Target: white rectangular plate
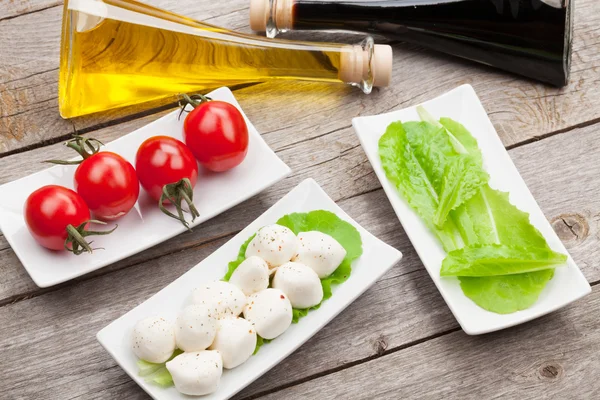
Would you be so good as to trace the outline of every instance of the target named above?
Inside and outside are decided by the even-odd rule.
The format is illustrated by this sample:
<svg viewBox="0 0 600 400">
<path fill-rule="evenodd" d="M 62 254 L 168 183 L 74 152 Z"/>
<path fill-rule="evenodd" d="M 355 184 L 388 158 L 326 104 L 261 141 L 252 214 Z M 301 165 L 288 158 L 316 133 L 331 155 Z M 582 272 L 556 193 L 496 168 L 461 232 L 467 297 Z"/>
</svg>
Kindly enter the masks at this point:
<svg viewBox="0 0 600 400">
<path fill-rule="evenodd" d="M 141 189 L 137 205 L 124 217 L 116 221 L 118 228 L 112 235 L 94 237 L 94 246 L 104 248 L 93 253 L 76 256 L 67 252 L 53 252 L 40 247 L 30 235 L 24 222 L 23 206 L 27 197 L 35 190 L 45 185 L 53 184 L 73 188 L 73 176 L 76 166 L 56 166 L 0 186 L 0 229 L 33 280 L 39 287 L 48 287 L 80 276 L 142 251 L 186 231 L 182 224 L 162 213 L 155 202 Z M 244 114 L 249 133 L 249 148 L 245 160 L 234 169 L 223 173 L 212 173 L 200 167 L 199 180 L 194 191 L 194 202 L 200 214 L 191 226 L 196 226 L 251 197 L 289 175 L 290 170 L 267 145 L 253 125 Z M 104 146 L 103 150 L 116 152 L 134 165 L 137 148 L 147 138 L 158 135 L 167 135 L 182 140 L 184 116 L 178 118 L 179 111 L 175 111 L 147 125 Z M 231 103 L 242 111 L 231 91 L 227 88 L 220 88 L 209 94 L 211 98 Z"/>
<path fill-rule="evenodd" d="M 225 369 L 217 391 L 211 395 L 200 397 L 204 400 L 228 399 L 262 375 L 298 348 L 335 317 L 402 258 L 400 252 L 379 240 L 355 222 L 339 207 L 333 202 L 314 180 L 308 179 L 300 184 L 242 231 L 208 257 L 158 293 L 137 307 L 113 322 L 98 333 L 97 338 L 102 345 L 133 380 L 155 399 L 189 399 L 190 397 L 182 395 L 173 388 L 164 389 L 148 383 L 137 375 L 136 359 L 131 349 L 130 339 L 133 326 L 141 319 L 154 315 L 170 316 L 174 319 L 179 311 L 188 303 L 192 290 L 202 283 L 221 279 L 226 274 L 228 262 L 235 259 L 242 244 L 261 227 L 274 223 L 282 216 L 295 212 L 305 212 L 322 209 L 330 211 L 357 228 L 361 236 L 363 244 L 363 255 L 352 264 L 352 273 L 347 281 L 334 287 L 332 297 L 324 302 L 319 309 L 309 312 L 307 316 L 289 328 L 284 334 L 262 347 L 259 352 L 243 364 L 229 371 Z"/>
<path fill-rule="evenodd" d="M 464 295 L 457 278 L 440 278 L 441 263 L 446 255 L 437 239 L 418 216 L 400 196 L 393 184 L 389 182 L 382 167 L 378 151 L 378 141 L 390 123 L 396 121 L 420 121 L 415 106 L 381 115 L 353 118 L 353 126 L 368 157 L 400 221 L 425 267 L 462 328 L 468 334 L 473 335 L 486 333 L 502 329 L 528 321 L 556 310 L 590 293 L 592 289 L 570 255 L 566 266 L 557 268 L 555 275 L 541 294 L 537 302 L 529 309 L 506 315 L 495 314 L 479 307 Z M 490 175 L 490 187 L 510 193 L 510 201 L 520 209 L 529 213 L 531 223 L 542 233 L 553 250 L 563 253 L 568 253 L 542 212 L 510 158 L 471 85 L 463 85 L 439 97 L 424 103 L 423 106 L 436 118 L 449 117 L 463 124 L 477 140 L 483 154 L 484 166 Z"/>
</svg>

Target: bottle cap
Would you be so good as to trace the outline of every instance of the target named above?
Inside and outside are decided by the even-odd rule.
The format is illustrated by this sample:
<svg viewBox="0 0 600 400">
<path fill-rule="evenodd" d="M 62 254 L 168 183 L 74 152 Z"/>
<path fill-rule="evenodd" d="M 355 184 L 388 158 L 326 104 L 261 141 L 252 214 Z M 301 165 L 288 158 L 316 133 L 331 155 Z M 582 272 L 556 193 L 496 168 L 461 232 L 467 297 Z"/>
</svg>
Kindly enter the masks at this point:
<svg viewBox="0 0 600 400">
<path fill-rule="evenodd" d="M 250 28 L 254 31 L 265 32 L 269 13 L 269 0 L 250 0 Z"/>
<path fill-rule="evenodd" d="M 388 45 L 375 45 L 371 65 L 373 77 L 373 86 L 378 87 L 388 87 L 391 81 L 393 60 L 392 48 Z"/>
<path fill-rule="evenodd" d="M 267 30 L 267 23 L 270 16 L 274 24 L 274 28 L 279 31 L 284 30 L 291 29 L 293 24 L 293 15 L 292 10 L 293 0 L 272 0 L 272 3 L 268 0 L 250 0 L 250 27 L 252 30 L 262 32 Z"/>
<path fill-rule="evenodd" d="M 388 86 L 391 80 L 392 64 L 392 48 L 388 45 L 374 45 L 370 66 L 369 65 L 369 49 L 363 49 L 360 45 L 355 45 L 347 48 L 342 52 L 341 57 L 339 73 L 339 79 L 347 83 L 359 83 L 369 79 L 369 67 L 371 70 L 373 86 L 380 87 Z"/>
</svg>

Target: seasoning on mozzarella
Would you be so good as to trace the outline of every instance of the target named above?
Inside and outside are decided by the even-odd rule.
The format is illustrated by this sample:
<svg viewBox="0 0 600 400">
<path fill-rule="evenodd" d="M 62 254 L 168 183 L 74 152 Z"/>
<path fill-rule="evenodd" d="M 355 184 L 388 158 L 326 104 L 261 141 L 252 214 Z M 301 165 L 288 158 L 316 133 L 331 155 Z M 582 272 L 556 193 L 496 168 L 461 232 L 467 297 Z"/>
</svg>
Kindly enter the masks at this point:
<svg viewBox="0 0 600 400">
<path fill-rule="evenodd" d="M 139 321 L 134 327 L 132 337 L 132 348 L 135 355 L 141 359 L 153 363 L 162 363 L 169 359 L 174 352 L 176 344 L 173 324 L 160 316 L 153 316 Z"/>
<path fill-rule="evenodd" d="M 230 283 L 236 285 L 247 296 L 265 289 L 269 286 L 269 268 L 266 262 L 262 258 L 255 256 L 251 256 L 241 263 L 234 271 L 229 280 Z"/>
<path fill-rule="evenodd" d="M 187 306 L 180 313 L 177 318 L 175 330 L 175 334 L 176 344 L 178 348 L 186 352 L 200 351 L 208 348 L 215 338 L 217 331 L 217 318 L 215 313 L 206 306 L 201 304 Z"/>
<path fill-rule="evenodd" d="M 213 312 L 218 319 L 226 316 L 238 316 L 242 313 L 243 309 L 246 304 L 246 297 L 242 291 L 236 286 L 228 282 L 220 281 L 214 281 L 202 285 L 195 289 L 192 295 L 192 300 L 193 304 L 198 304 L 207 306 Z"/>
<path fill-rule="evenodd" d="M 315 271 L 303 264 L 296 262 L 289 262 L 279 267 L 276 272 L 272 282 L 272 287 L 281 290 L 289 298 L 292 307 L 302 309 L 313 307 L 321 302 L 323 298 L 323 290 L 320 279 Z"/>
<path fill-rule="evenodd" d="M 298 236 L 299 242 L 299 246 L 297 254 L 292 260 L 306 265 L 315 271 L 320 279 L 325 278 L 332 274 L 339 266 L 342 262 L 346 255 L 346 250 L 339 242 L 329 235 L 318 231 L 300 232 Z"/>
<path fill-rule="evenodd" d="M 292 319 L 292 306 L 288 298 L 280 289 L 269 288 L 252 295 L 248 297 L 248 303 L 244 310 L 244 318 L 251 322 L 255 329 L 257 334 L 266 339 L 273 339 L 281 334 L 291 325 Z"/>
<path fill-rule="evenodd" d="M 212 393 L 216 391 L 222 374 L 223 365 L 221 356 L 218 351 L 203 350 L 199 352 L 186 352 L 177 356 L 172 360 L 166 363 L 166 367 L 173 379 L 174 384 L 176 388 L 180 393 L 188 395 L 204 395 Z"/>
<path fill-rule="evenodd" d="M 227 369 L 232 369 L 245 362 L 255 351 L 257 340 L 257 335 L 255 330 L 251 323 L 243 318 L 235 317 L 228 317 L 218 321 L 218 327 L 216 337 L 209 349 L 219 351 L 223 360 L 223 367 Z"/>
<path fill-rule="evenodd" d="M 268 263 L 271 268 L 275 268 L 289 261 L 295 255 L 298 248 L 298 239 L 294 233 L 288 228 L 280 225 L 275 224 L 261 228 L 249 244 L 244 255 L 248 258 L 252 256 L 256 256 L 260 257 Z"/>
</svg>

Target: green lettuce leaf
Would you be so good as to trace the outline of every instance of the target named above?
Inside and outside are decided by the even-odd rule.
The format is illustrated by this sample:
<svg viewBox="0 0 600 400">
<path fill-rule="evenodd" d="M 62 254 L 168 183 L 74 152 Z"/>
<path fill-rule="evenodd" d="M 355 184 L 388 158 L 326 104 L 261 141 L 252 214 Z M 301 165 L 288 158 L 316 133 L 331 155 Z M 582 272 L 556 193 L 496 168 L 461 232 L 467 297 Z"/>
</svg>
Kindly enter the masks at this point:
<svg viewBox="0 0 600 400">
<path fill-rule="evenodd" d="M 443 227 L 450 212 L 456 209 L 474 196 L 479 193 L 479 189 L 488 182 L 489 178 L 488 174 L 484 171 L 474 158 L 466 155 L 459 157 L 455 157 L 453 161 L 446 166 L 442 180 L 442 185 L 440 190 L 439 203 L 434 218 L 434 223 L 438 228 Z"/>
<path fill-rule="evenodd" d="M 536 302 L 541 292 L 554 275 L 554 269 L 547 269 L 530 273 L 504 276 L 486 277 L 459 277 L 462 289 L 466 296 L 468 297 L 483 309 L 500 314 L 508 314 L 529 308 Z"/>
<path fill-rule="evenodd" d="M 482 157 L 478 147 L 477 142 L 461 124 L 451 124 L 452 120 L 443 121 L 457 133 L 451 132 L 445 125 L 438 121 L 422 106 L 418 106 L 417 111 L 423 122 L 429 126 L 429 131 L 440 137 L 437 141 L 425 136 L 426 143 L 436 146 L 440 144 L 445 159 L 440 161 L 439 151 L 434 159 L 430 157 L 431 149 L 427 149 L 426 156 L 430 158 L 422 162 L 427 163 L 433 161 L 438 171 L 443 173 L 441 180 L 442 184 L 436 190 L 439 195 L 438 206 L 434 218 L 435 225 L 439 228 L 443 226 L 450 211 L 454 210 L 478 193 L 478 189 L 488 182 L 489 176 L 482 166 Z M 424 145 L 416 141 L 409 135 L 409 139 L 413 150 Z M 410 129 L 412 122 L 403 124 L 406 130 Z"/>
<path fill-rule="evenodd" d="M 479 246 L 467 247 L 450 252 L 444 260 L 440 272 L 440 276 L 465 276 L 478 277 L 512 275 L 543 270 L 563 265 L 568 258 L 564 255 L 553 251 L 548 248 L 527 247 L 525 248 L 496 244 Z"/>
<path fill-rule="evenodd" d="M 452 221 L 448 221 L 443 227 L 439 228 L 434 224 L 435 215 L 439 202 L 435 178 L 429 176 L 429 171 L 437 169 L 429 165 L 424 153 L 418 155 L 413 150 L 409 141 L 407 132 L 401 122 L 396 122 L 389 125 L 386 131 L 379 141 L 379 153 L 383 168 L 388 178 L 408 204 L 419 215 L 429 228 L 438 238 L 446 251 L 452 250 L 464 246 L 458 230 Z M 417 130 L 427 136 L 423 128 L 430 125 L 419 125 L 412 124 L 413 128 L 411 137 L 418 139 Z M 437 132 L 436 137 L 445 138 L 441 130 L 433 128 L 429 130 Z M 443 146 L 447 152 L 453 151 L 449 143 L 446 137 L 446 142 Z M 441 185 L 443 175 L 439 173 L 439 184 Z"/>
<path fill-rule="evenodd" d="M 347 253 L 339 267 L 328 277 L 321 279 L 324 294 L 323 302 L 332 296 L 332 286 L 345 282 L 350 276 L 352 262 L 363 254 L 362 241 L 359 233 L 353 225 L 341 219 L 334 213 L 323 210 L 316 210 L 306 213 L 294 213 L 283 216 L 276 223 L 289 228 L 296 234 L 309 231 L 320 231 L 333 237 L 344 247 Z M 223 280 L 228 280 L 239 265 L 244 261 L 246 248 L 254 236 L 253 234 L 241 247 L 236 259 L 230 262 L 228 266 L 228 271 Z M 322 303 L 307 309 L 293 309 L 293 323 L 297 323 L 302 318 L 307 315 L 309 311 L 318 309 Z M 254 354 L 256 354 L 262 345 L 271 341 L 258 336 L 256 348 Z"/>
<path fill-rule="evenodd" d="M 147 382 L 160 386 L 164 388 L 173 386 L 173 379 L 166 367 L 166 363 L 151 363 L 140 359 L 137 361 L 138 371 L 138 375 L 144 377 Z M 182 350 L 176 349 L 172 355 L 167 361 L 168 362 L 183 352 Z"/>
<path fill-rule="evenodd" d="M 222 280 L 228 282 L 231 277 L 233 273 L 237 268 L 245 259 L 245 254 L 248 246 L 256 234 L 251 235 L 241 246 L 236 259 L 228 263 L 228 270 L 226 274 Z"/>
<path fill-rule="evenodd" d="M 379 142 L 379 153 L 386 176 L 396 187 L 400 194 L 422 219 L 440 241 L 445 251 L 449 253 L 440 273 L 445 276 L 470 275 L 459 277 L 464 293 L 482 308 L 499 313 L 514 312 L 528 307 L 535 302 L 545 285 L 554 276 L 553 268 L 564 263 L 566 256 L 552 251 L 541 234 L 529 221 L 529 215 L 510 203 L 508 194 L 491 188 L 487 183 L 489 178 L 483 167 L 482 156 L 476 140 L 463 125 L 448 118 L 437 120 L 422 107 L 417 107 L 422 122 L 391 123 Z"/>
</svg>

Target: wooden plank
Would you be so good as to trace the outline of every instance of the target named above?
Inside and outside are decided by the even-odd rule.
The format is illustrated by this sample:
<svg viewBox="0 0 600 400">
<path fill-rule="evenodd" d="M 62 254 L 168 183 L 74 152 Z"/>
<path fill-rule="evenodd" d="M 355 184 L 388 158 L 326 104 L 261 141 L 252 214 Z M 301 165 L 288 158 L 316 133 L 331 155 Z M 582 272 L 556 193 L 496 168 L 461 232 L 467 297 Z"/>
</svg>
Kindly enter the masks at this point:
<svg viewBox="0 0 600 400">
<path fill-rule="evenodd" d="M 94 341 L 95 332 L 112 320 L 150 296 L 221 245 L 225 239 L 218 239 L 210 243 L 155 259 L 0 308 L 0 348 L 4 349 L 4 363 L 0 365 L 0 391 L 11 389 L 15 397 L 42 398 L 52 393 L 53 399 L 77 395 L 87 399 L 93 396 L 111 398 L 119 394 L 124 398 L 140 396 L 140 390 L 131 383 Z M 354 218 L 374 234 L 405 253 L 404 259 L 345 311 L 303 347 L 242 393 L 241 397 L 251 396 L 352 363 L 378 356 L 385 351 L 414 343 L 457 328 L 455 321 L 409 243 L 382 191 L 378 190 L 340 201 L 340 205 Z M 577 235 L 560 230 L 562 219 L 557 228 L 575 259 L 591 282 L 600 280 L 595 264 L 600 252 L 598 241 L 598 221 L 592 217 L 600 212 L 600 181 L 594 178 L 594 163 L 600 153 L 600 145 L 591 134 L 596 127 L 588 127 L 566 135 L 560 135 L 512 150 L 511 154 L 540 204 L 550 218 L 567 211 L 584 216 L 587 235 L 570 222 Z M 584 189 L 579 182 L 589 182 Z M 564 176 L 578 177 L 568 181 Z"/>
<path fill-rule="evenodd" d="M 288 400 L 317 398 L 322 399 L 346 398 L 351 399 L 480 399 L 503 398 L 534 399 L 596 399 L 600 397 L 600 387 L 597 383 L 597 372 L 600 367 L 600 332 L 597 328 L 597 316 L 600 311 L 600 293 L 597 289 L 589 296 L 564 310 L 545 317 L 538 321 L 497 333 L 478 337 L 467 336 L 461 330 L 394 353 L 260 398 L 266 400 L 284 399 Z"/>
<path fill-rule="evenodd" d="M 349 126 L 351 117 L 383 112 L 425 100 L 464 83 L 471 83 L 476 89 L 506 145 L 512 145 L 553 132 L 566 129 L 600 118 L 600 93 L 594 89 L 600 67 L 600 33 L 596 28 L 600 19 L 600 3 L 593 0 L 583 0 L 577 3 L 575 31 L 572 82 L 564 89 L 552 88 L 446 56 L 423 51 L 405 44 L 395 44 L 393 87 L 379 90 L 368 96 L 360 94 L 357 90 L 341 86 L 292 82 L 266 84 L 239 91 L 240 99 L 250 98 L 258 114 L 257 123 L 264 121 L 264 131 L 280 135 L 278 140 L 287 143 L 304 139 Z M 0 75 L 0 104 L 0 154 L 15 151 L 66 136 L 75 129 L 88 129 L 113 122 L 144 109 L 147 105 L 74 119 L 70 122 L 61 120 L 56 110 L 56 87 L 60 22 L 60 6 L 43 11 L 0 22 L 0 65 L 7 73 Z M 239 0 L 229 6 L 235 11 L 224 15 L 218 2 L 197 1 L 190 4 L 154 0 L 150 3 L 231 28 L 247 31 L 247 1 Z M 317 40 L 331 36 L 315 34 L 307 37 Z M 16 45 L 15 40 L 25 33 L 25 37 Z M 263 112 L 267 106 L 272 112 Z"/>
<path fill-rule="evenodd" d="M 62 0 L 44 0 L 40 1 L 30 0 L 21 0 L 17 1 L 13 0 L 0 0 L 0 21 L 9 18 L 13 18 L 20 15 L 31 13 L 62 4 Z"/>
</svg>

